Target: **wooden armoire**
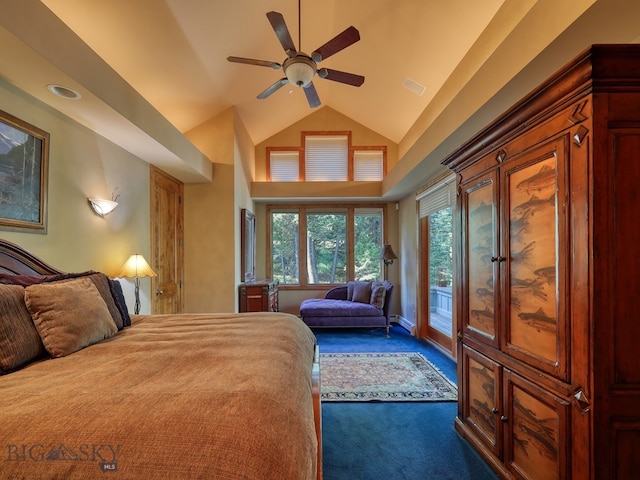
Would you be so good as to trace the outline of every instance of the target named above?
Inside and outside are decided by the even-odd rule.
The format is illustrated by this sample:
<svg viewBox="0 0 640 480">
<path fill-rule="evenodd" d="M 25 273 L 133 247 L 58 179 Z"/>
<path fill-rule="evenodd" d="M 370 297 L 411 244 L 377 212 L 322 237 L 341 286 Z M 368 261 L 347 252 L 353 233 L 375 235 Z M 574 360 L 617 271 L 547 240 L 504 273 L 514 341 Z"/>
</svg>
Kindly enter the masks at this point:
<svg viewBox="0 0 640 480">
<path fill-rule="evenodd" d="M 504 479 L 640 479 L 640 45 L 594 45 L 586 50 L 442 162 L 457 173 L 459 248 L 455 307 L 459 321 L 458 339 L 459 401 L 455 427 Z"/>
</svg>

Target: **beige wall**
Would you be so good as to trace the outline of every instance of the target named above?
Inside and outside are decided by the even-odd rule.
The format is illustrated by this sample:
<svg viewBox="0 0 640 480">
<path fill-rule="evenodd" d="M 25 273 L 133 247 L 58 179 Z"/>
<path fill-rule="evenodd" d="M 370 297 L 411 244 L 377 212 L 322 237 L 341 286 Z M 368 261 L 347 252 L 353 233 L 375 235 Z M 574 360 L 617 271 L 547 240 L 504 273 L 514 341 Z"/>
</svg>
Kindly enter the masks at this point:
<svg viewBox="0 0 640 480">
<path fill-rule="evenodd" d="M 213 182 L 207 183 L 185 185 L 185 200 L 184 204 L 185 218 L 185 312 L 233 312 L 234 284 L 230 279 L 235 279 L 235 245 L 233 195 L 234 197 L 234 153 L 233 110 L 228 110 L 190 131 L 186 135 L 204 154 L 214 162 Z"/>
<path fill-rule="evenodd" d="M 289 127 L 257 145 L 255 150 L 256 166 L 256 181 L 266 181 L 266 147 L 301 146 L 301 131 L 352 131 L 352 146 L 387 146 L 387 171 L 391 170 L 396 164 L 398 160 L 398 148 L 397 144 L 330 108 L 325 106 L 316 111 Z"/>
<path fill-rule="evenodd" d="M 73 272 L 95 269 L 113 277 L 132 253 L 143 253 L 149 260 L 149 168 L 148 164 L 14 87 L 0 80 L 0 104 L 3 110 L 49 133 L 50 141 L 48 188 L 48 228 L 46 234 L 0 230 L 0 237 L 22 246 L 56 268 Z M 114 190 L 118 196 L 119 207 L 106 218 L 97 217 L 88 206 L 87 197 L 92 196 L 110 199 Z M 141 313 L 150 312 L 149 294 L 150 282 L 144 278 L 141 283 Z M 133 310 L 133 281 L 122 280 L 129 309 Z"/>
<path fill-rule="evenodd" d="M 398 228 L 399 238 L 398 244 L 400 253 L 398 261 L 397 272 L 404 286 L 404 287 L 395 301 L 400 301 L 401 309 L 397 313 L 412 323 L 416 323 L 417 306 L 418 266 L 419 255 L 418 254 L 418 223 L 415 196 L 408 196 L 399 203 Z"/>
<path fill-rule="evenodd" d="M 214 162 L 213 182 L 185 185 L 185 312 L 234 312 L 238 310 L 237 286 L 240 281 L 240 212 L 242 208 L 254 209 L 248 187 L 254 163 L 253 146 L 246 130 L 235 113 L 234 109 L 230 108 L 219 115 L 188 132 L 186 136 L 209 158 Z"/>
<path fill-rule="evenodd" d="M 255 148 L 247 130 L 236 113 L 234 119 L 235 156 L 234 189 L 234 201 L 236 214 L 234 227 L 236 241 L 235 245 L 236 285 L 242 281 L 241 262 L 242 251 L 240 247 L 241 243 L 241 236 L 240 232 L 241 226 L 241 211 L 244 207 L 255 214 L 255 205 L 251 197 L 250 185 L 255 173 Z M 256 264 L 256 278 L 264 277 L 264 272 L 259 271 Z M 236 288 L 236 298 L 235 305 L 239 305 L 237 297 L 238 292 Z"/>
</svg>

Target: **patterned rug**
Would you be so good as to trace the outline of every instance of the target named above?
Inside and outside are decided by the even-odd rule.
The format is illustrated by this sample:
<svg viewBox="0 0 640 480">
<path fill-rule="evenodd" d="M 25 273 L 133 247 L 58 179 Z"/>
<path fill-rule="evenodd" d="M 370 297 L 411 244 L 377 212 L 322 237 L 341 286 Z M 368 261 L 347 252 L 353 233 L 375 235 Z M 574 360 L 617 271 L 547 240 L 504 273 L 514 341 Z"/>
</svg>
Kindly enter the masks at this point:
<svg viewBox="0 0 640 480">
<path fill-rule="evenodd" d="M 408 401 L 457 401 L 457 387 L 420 353 L 321 353 L 320 358 L 321 388 L 321 400 L 325 402 L 356 402 L 379 401 L 389 402 Z"/>
</svg>

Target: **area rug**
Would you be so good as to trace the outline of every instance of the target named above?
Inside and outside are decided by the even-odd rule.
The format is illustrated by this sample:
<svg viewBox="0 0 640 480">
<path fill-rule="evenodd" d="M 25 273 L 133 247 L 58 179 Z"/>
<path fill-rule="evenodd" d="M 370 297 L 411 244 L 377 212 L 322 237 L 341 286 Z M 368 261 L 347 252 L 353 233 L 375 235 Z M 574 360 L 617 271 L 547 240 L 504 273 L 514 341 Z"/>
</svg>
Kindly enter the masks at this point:
<svg viewBox="0 0 640 480">
<path fill-rule="evenodd" d="M 413 401 L 457 401 L 457 386 L 444 376 L 438 369 L 421 354 L 412 353 L 321 353 L 320 358 L 321 386 L 321 400 L 325 402 L 366 402 L 375 401 L 390 402 Z"/>
</svg>

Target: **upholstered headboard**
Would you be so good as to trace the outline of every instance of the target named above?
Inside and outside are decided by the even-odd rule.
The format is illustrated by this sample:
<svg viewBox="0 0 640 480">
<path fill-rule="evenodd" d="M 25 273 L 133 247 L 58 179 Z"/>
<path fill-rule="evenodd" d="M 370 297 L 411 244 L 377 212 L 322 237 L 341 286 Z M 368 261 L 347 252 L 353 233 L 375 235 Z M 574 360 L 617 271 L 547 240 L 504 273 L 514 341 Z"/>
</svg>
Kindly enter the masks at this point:
<svg viewBox="0 0 640 480">
<path fill-rule="evenodd" d="M 43 261 L 14 244 L 5 240 L 0 239 L 0 272 L 5 273 L 25 275 L 36 274 L 59 274 L 63 272 L 52 267 Z"/>
</svg>

